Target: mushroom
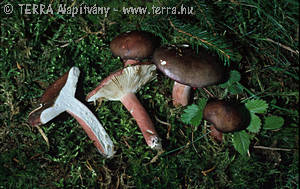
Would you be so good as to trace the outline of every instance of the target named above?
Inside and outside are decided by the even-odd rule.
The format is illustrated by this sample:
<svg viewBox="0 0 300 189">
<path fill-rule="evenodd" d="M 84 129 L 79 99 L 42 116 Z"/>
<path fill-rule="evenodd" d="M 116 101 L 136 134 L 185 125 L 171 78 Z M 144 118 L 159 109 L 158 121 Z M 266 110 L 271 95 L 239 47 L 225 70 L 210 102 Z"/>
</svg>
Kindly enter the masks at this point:
<svg viewBox="0 0 300 189">
<path fill-rule="evenodd" d="M 171 48 L 165 47 L 160 47 L 155 50 L 153 56 L 153 61 L 156 65 L 158 69 L 171 79 L 175 80 L 172 93 L 172 97 L 174 106 L 186 106 L 188 103 L 191 87 L 199 88 L 215 84 L 221 81 L 223 77 L 223 65 L 219 63 L 215 57 L 209 54 L 204 50 L 200 49 L 198 55 L 194 54 L 191 50 L 186 48 L 178 49 Z"/>
<path fill-rule="evenodd" d="M 114 101 L 121 101 L 122 103 L 131 114 L 136 121 L 143 135 L 146 142 L 151 148 L 159 150 L 162 148 L 159 137 L 149 116 L 146 111 L 137 98 L 134 93 L 140 89 L 143 85 L 152 80 L 156 78 L 156 66 L 152 64 L 148 65 L 142 64 L 144 65 L 136 65 L 124 68 L 112 74 L 105 79 L 92 91 L 88 95 L 86 99 L 90 102 L 95 101 L 100 98 L 103 98 Z"/>
<path fill-rule="evenodd" d="M 221 137 L 223 137 L 223 133 L 217 130 L 214 125 L 211 125 L 210 128 L 210 132 L 211 130 L 210 135 L 214 140 L 218 142 L 222 142 L 223 138 Z"/>
<path fill-rule="evenodd" d="M 71 69 L 51 85 L 46 90 L 40 100 L 40 107 L 31 112 L 28 119 L 29 124 L 33 126 L 37 126 L 45 124 L 63 112 L 66 111 L 74 117 L 83 128 L 89 137 L 94 143 L 99 152 L 108 158 L 112 157 L 114 153 L 114 146 L 110 138 L 101 124 L 94 115 L 85 105 L 75 98 L 75 94 L 76 88 L 77 83 L 80 72 L 77 67 L 72 67 Z"/>
<path fill-rule="evenodd" d="M 203 114 L 203 118 L 213 124 L 211 127 L 212 135 L 215 138 L 220 141 L 222 140 L 222 133 L 226 133 L 231 132 L 242 130 L 244 128 L 242 124 L 242 114 L 239 110 L 237 106 L 235 104 L 231 104 L 225 101 L 221 100 L 214 100 L 216 101 L 211 101 L 207 103 L 204 109 Z"/>
<path fill-rule="evenodd" d="M 140 59 L 141 60 L 144 59 L 150 56 L 152 56 L 154 50 L 159 43 L 158 41 L 151 33 L 143 31 L 130 31 L 132 32 L 123 33 L 118 36 L 111 41 L 110 46 L 111 51 L 114 56 L 120 56 L 123 61 L 125 66 L 138 63 Z"/>
</svg>

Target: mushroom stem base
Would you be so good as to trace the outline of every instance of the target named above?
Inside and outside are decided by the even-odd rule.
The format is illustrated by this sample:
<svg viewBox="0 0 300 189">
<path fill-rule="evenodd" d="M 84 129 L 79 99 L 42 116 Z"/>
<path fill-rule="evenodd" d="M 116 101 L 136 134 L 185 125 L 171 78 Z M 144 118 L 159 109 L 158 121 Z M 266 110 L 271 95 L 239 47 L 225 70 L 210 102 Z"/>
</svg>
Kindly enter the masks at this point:
<svg viewBox="0 0 300 189">
<path fill-rule="evenodd" d="M 216 141 L 221 143 L 223 139 L 223 133 L 217 130 L 214 125 L 211 125 L 210 127 L 211 133 L 210 134 L 212 138 Z"/>
<path fill-rule="evenodd" d="M 126 108 L 131 114 L 136 121 L 145 139 L 147 144 L 152 148 L 158 150 L 162 148 L 158 135 L 154 127 L 153 123 L 145 109 L 134 94 L 132 93 L 128 93 L 128 94 L 123 97 L 122 97 L 121 101 Z"/>
</svg>

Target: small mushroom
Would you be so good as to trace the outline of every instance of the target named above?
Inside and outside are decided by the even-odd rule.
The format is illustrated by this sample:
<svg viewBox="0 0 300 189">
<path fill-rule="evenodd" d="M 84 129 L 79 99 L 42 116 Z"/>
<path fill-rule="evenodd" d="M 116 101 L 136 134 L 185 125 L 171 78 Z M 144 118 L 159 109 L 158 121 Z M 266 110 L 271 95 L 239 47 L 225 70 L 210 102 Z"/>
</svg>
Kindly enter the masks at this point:
<svg viewBox="0 0 300 189">
<path fill-rule="evenodd" d="M 153 56 L 153 62 L 156 64 L 157 68 L 167 76 L 175 81 L 172 94 L 173 102 L 174 106 L 178 106 L 180 105 L 184 106 L 188 104 L 189 96 L 191 87 L 199 88 L 215 84 L 221 81 L 223 77 L 224 70 L 223 65 L 218 62 L 217 58 L 209 54 L 204 50 L 200 49 L 198 56 L 189 49 L 179 49 L 164 47 L 160 47 L 155 50 Z"/>
<path fill-rule="evenodd" d="M 136 121 L 144 137 L 146 142 L 151 148 L 159 150 L 162 148 L 159 137 L 150 118 L 148 114 L 137 98 L 134 93 L 140 89 L 143 85 L 152 80 L 156 77 L 155 70 L 156 72 L 156 66 L 152 64 L 148 65 L 142 64 L 144 65 L 136 65 L 124 68 L 123 69 L 112 74 L 105 79 L 92 91 L 88 95 L 86 99 L 90 102 L 95 101 L 100 98 L 103 98 L 114 101 L 121 101 L 122 103 L 131 114 Z"/>
<path fill-rule="evenodd" d="M 219 100 L 215 100 L 217 101 L 211 101 L 207 103 L 204 109 L 203 114 L 203 118 L 213 124 L 213 128 L 214 126 L 217 131 L 224 133 L 232 132 L 237 131 L 244 129 L 244 128 L 242 124 L 242 115 L 238 108 L 235 104 L 231 104 L 225 101 Z"/>
<path fill-rule="evenodd" d="M 126 66 L 130 64 L 135 64 L 139 62 L 139 61 L 148 57 L 152 56 L 154 50 L 159 43 L 158 41 L 151 33 L 143 31 L 130 31 L 132 32 L 123 33 L 118 36 L 111 41 L 110 46 L 111 51 L 114 56 L 119 56 L 124 61 L 124 65 Z"/>
<path fill-rule="evenodd" d="M 94 143 L 99 152 L 108 158 L 112 157 L 114 153 L 114 146 L 110 138 L 101 124 L 94 115 L 85 105 L 75 98 L 75 94 L 76 88 L 77 83 L 80 72 L 77 67 L 72 67 L 71 69 L 50 86 L 46 90 L 40 100 L 41 106 L 30 113 L 28 120 L 29 124 L 33 126 L 37 126 L 45 124 L 60 114 L 66 111 L 74 117 L 83 128 L 90 138 Z"/>
</svg>

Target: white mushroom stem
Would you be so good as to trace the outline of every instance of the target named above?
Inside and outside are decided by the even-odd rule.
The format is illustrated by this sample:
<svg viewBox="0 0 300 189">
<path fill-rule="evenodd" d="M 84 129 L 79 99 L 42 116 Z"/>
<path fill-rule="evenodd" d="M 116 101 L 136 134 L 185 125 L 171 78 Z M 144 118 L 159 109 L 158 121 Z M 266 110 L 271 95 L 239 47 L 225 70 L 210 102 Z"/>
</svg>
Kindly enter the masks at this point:
<svg viewBox="0 0 300 189">
<path fill-rule="evenodd" d="M 59 93 L 59 94 L 54 103 L 51 107 L 47 108 L 41 112 L 39 119 L 41 124 L 44 124 L 51 120 L 63 112 L 66 111 L 74 117 L 79 123 L 81 125 L 100 153 L 107 157 L 112 157 L 114 153 L 113 144 L 110 138 L 101 124 L 94 115 L 85 105 L 75 98 L 76 85 L 77 83 L 80 71 L 77 67 L 73 67 L 69 72 L 68 77 L 66 83 Z M 40 111 L 41 108 L 38 108 L 36 112 Z M 36 111 L 35 111 L 31 114 L 34 114 Z"/>
<path fill-rule="evenodd" d="M 68 95 L 60 95 L 57 100 L 53 107 L 49 108 L 42 112 L 41 117 L 41 122 L 46 123 L 59 114 L 66 111 L 75 118 L 78 122 L 83 128 L 89 137 L 94 143 L 100 153 L 104 154 L 110 158 L 113 154 L 113 147 L 112 142 L 104 129 L 101 124 L 90 110 L 82 103 L 73 97 Z"/>
<path fill-rule="evenodd" d="M 184 106 L 188 105 L 189 99 L 190 97 L 191 87 L 177 82 L 175 80 L 174 84 L 172 94 L 173 105 L 176 107 L 180 106 Z"/>
<path fill-rule="evenodd" d="M 134 93 L 128 93 L 128 94 L 122 97 L 121 101 L 122 103 L 131 114 L 136 121 L 143 135 L 146 142 L 151 148 L 156 149 L 158 150 L 162 148 L 158 135 L 154 127 L 153 123 L 145 109 L 141 104 L 137 98 Z"/>
<path fill-rule="evenodd" d="M 84 104 L 77 100 L 77 99 L 73 98 L 71 104 L 72 102 L 72 105 L 68 107 L 66 111 L 70 114 L 77 120 L 89 137 L 94 143 L 99 152 L 103 154 L 108 157 L 108 158 L 113 156 L 114 154 L 113 143 L 101 124 L 94 115 Z"/>
</svg>

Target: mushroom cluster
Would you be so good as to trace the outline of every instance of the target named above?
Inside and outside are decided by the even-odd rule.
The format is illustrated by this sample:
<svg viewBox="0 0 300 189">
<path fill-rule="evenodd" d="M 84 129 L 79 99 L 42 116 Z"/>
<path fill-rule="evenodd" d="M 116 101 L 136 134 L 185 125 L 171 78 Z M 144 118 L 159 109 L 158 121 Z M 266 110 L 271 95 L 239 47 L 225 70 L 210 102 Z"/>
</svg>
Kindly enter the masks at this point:
<svg viewBox="0 0 300 189">
<path fill-rule="evenodd" d="M 156 49 L 153 56 L 153 61 L 156 65 L 159 70 L 167 76 L 175 81 L 173 88 L 172 96 L 174 106 L 185 106 L 188 104 L 190 93 L 191 87 L 199 88 L 215 84 L 221 81 L 223 77 L 224 69 L 222 65 L 218 61 L 216 57 L 209 55 L 205 50 L 200 50 L 198 56 L 190 49 L 178 49 L 163 47 Z"/>
<path fill-rule="evenodd" d="M 149 146 L 153 149 L 160 150 L 162 149 L 161 140 L 158 135 L 151 119 L 147 112 L 134 94 L 136 92 L 146 83 L 156 78 L 156 66 L 145 60 L 151 57 L 155 49 L 159 44 L 159 40 L 151 33 L 143 31 L 132 31 L 120 34 L 111 41 L 110 46 L 113 55 L 122 59 L 124 64 L 124 68 L 112 74 L 105 79 L 92 91 L 87 95 L 87 101 L 94 101 L 100 98 L 104 98 L 110 100 L 114 100 L 121 101 L 122 103 L 131 114 L 136 121 L 141 131 L 148 146 Z"/>
<path fill-rule="evenodd" d="M 219 61 L 217 57 L 211 55 L 204 49 L 200 47 L 198 55 L 188 48 L 182 48 L 160 47 L 155 50 L 153 56 L 152 60 L 160 71 L 173 80 L 174 80 L 174 84 L 172 94 L 172 100 L 175 107 L 188 105 L 190 97 L 191 87 L 196 88 L 202 88 L 220 83 L 224 81 L 224 71 L 225 69 Z M 237 106 L 224 101 L 216 100 L 218 101 L 210 101 L 206 106 L 203 112 L 203 118 L 212 124 L 210 128 L 211 130 L 211 136 L 216 140 L 221 142 L 223 133 L 234 132 L 242 129 L 242 114 L 237 110 Z"/>
<path fill-rule="evenodd" d="M 206 49 L 200 48 L 197 54 L 189 48 L 183 47 L 160 47 L 157 38 L 150 33 L 142 31 L 131 31 L 119 35 L 111 41 L 110 46 L 113 55 L 122 59 L 125 66 L 132 65 L 118 72 L 121 72 L 127 69 L 135 69 L 136 65 L 150 64 L 143 60 L 151 58 L 151 62 L 155 64 L 157 69 L 166 76 L 174 80 L 174 84 L 172 94 L 172 100 L 175 107 L 188 105 L 189 103 L 191 88 L 201 88 L 221 83 L 224 81 L 224 72 L 225 68 L 218 58 L 208 53 Z M 240 113 L 233 104 L 228 103 L 224 101 L 210 101 L 205 108 L 203 114 L 204 119 L 212 123 L 211 128 L 211 134 L 217 141 L 222 141 L 222 133 L 238 131 L 242 129 L 241 124 L 242 117 Z M 114 80 L 120 81 L 123 79 L 117 79 L 116 75 L 122 75 L 118 73 L 114 73 L 106 79 L 93 91 L 88 96 L 88 101 L 94 101 L 98 98 L 104 97 L 111 100 L 120 100 L 136 120 L 143 134 L 148 145 L 154 147 L 149 136 L 154 136 L 158 139 L 159 138 L 148 115 L 144 118 L 146 111 L 141 107 L 141 115 L 137 116 L 135 111 L 126 104 L 127 98 L 137 98 L 132 96 L 134 92 L 124 93 L 122 90 L 126 84 L 109 88 L 111 91 L 120 90 L 113 94 L 124 95 L 115 99 L 111 99 L 110 95 L 105 94 L 107 90 L 104 86 L 113 77 Z M 141 106 L 135 99 L 133 104 L 139 104 L 137 107 Z M 139 121 L 141 116 L 146 121 Z M 154 145 L 161 147 L 160 142 L 159 145 Z"/>
<path fill-rule="evenodd" d="M 186 106 L 189 102 L 191 87 L 196 88 L 200 88 L 220 83 L 223 79 L 224 72 L 224 68 L 217 58 L 207 53 L 206 50 L 200 49 L 198 55 L 188 48 L 159 47 L 159 41 L 153 34 L 142 31 L 132 31 L 121 34 L 112 40 L 110 44 L 111 51 L 114 56 L 121 58 L 124 64 L 123 68 L 109 75 L 108 77 L 101 81 L 99 85 L 87 95 L 86 99 L 88 102 L 95 101 L 102 98 L 113 101 L 120 101 L 134 118 L 141 131 L 148 146 L 153 149 L 162 150 L 161 140 L 150 117 L 145 109 L 139 101 L 135 94 L 142 86 L 156 78 L 156 67 L 168 77 L 175 81 L 172 93 L 173 106 Z M 112 142 L 105 130 L 97 119 L 89 109 L 85 105 L 75 98 L 76 85 L 78 80 L 79 70 L 77 67 L 72 67 L 69 71 L 50 86 L 45 92 L 40 100 L 41 106 L 30 113 L 28 121 L 33 126 L 44 124 L 51 120 L 62 112 L 66 111 L 74 117 L 83 128 L 89 137 L 94 143 L 99 152 L 106 157 L 112 157 L 114 153 L 114 147 Z M 203 112 L 203 118 L 212 123 L 211 130 L 212 135 L 218 140 L 222 141 L 222 133 L 233 132 L 241 129 L 241 123 L 242 119 L 239 111 L 234 106 L 223 101 L 210 101 L 206 106 Z"/>
</svg>

